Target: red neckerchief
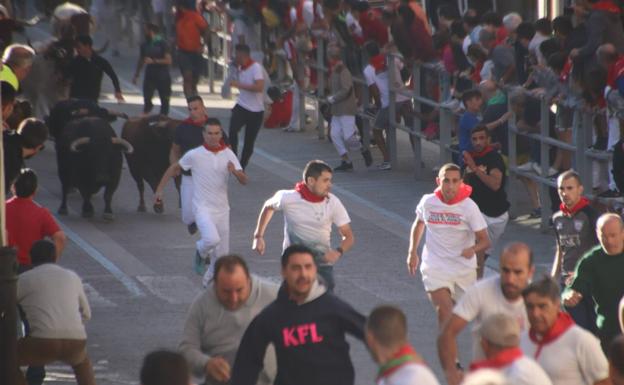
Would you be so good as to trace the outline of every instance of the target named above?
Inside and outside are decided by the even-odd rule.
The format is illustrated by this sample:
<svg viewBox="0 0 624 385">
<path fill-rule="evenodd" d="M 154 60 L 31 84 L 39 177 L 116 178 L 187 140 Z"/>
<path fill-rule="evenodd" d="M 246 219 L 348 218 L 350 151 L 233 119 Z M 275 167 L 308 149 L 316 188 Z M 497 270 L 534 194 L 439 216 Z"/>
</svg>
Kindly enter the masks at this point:
<svg viewBox="0 0 624 385">
<path fill-rule="evenodd" d="M 572 216 L 582 209 L 590 204 L 590 200 L 585 197 L 581 197 L 580 201 L 570 209 L 568 209 L 566 205 L 562 202 L 560 205 L 560 209 L 563 213 L 564 214 L 570 217 Z"/>
<path fill-rule="evenodd" d="M 313 203 L 319 203 L 324 201 L 325 197 L 320 196 L 313 193 L 304 182 L 299 182 L 295 184 L 295 191 L 299 192 L 302 198 L 307 201 Z"/>
<path fill-rule="evenodd" d="M 217 147 L 210 147 L 205 143 L 203 143 L 204 148 L 207 150 L 216 154 L 221 151 L 227 149 L 228 147 L 225 143 L 223 139 L 221 139 Z"/>
<path fill-rule="evenodd" d="M 470 371 L 475 371 L 479 369 L 489 368 L 492 369 L 499 369 L 505 367 L 509 365 L 524 355 L 521 349 L 517 347 L 503 350 L 491 358 L 473 362 L 470 366 Z"/>
<path fill-rule="evenodd" d="M 208 117 L 209 116 L 205 115 L 202 121 L 198 122 L 194 121 L 192 118 L 193 117 L 189 117 L 183 121 L 183 123 L 188 124 L 194 125 L 195 126 L 202 127 L 208 118 Z"/>
<path fill-rule="evenodd" d="M 569 58 L 568 58 L 560 74 L 559 79 L 562 82 L 566 82 L 572 70 L 573 63 L 571 59 Z"/>
<path fill-rule="evenodd" d="M 569 314 L 564 312 L 560 311 L 555 322 L 552 326 L 547 333 L 540 337 L 531 329 L 529 331 L 529 337 L 538 347 L 533 358 L 537 359 L 542 351 L 543 346 L 550 343 L 554 341 L 567 331 L 569 328 L 575 324 L 573 320 Z"/>
<path fill-rule="evenodd" d="M 461 183 L 460 187 L 455 197 L 449 201 L 445 201 L 445 199 L 439 186 L 434 192 L 437 197 L 444 203 L 448 205 L 453 205 L 462 201 L 470 196 L 473 188 L 469 185 Z"/>
<path fill-rule="evenodd" d="M 247 58 L 246 62 L 239 67 L 241 71 L 243 71 L 249 68 L 249 67 L 255 63 L 251 58 Z"/>
<path fill-rule="evenodd" d="M 490 145 L 487 145 L 483 150 L 479 152 L 473 151 L 470 152 L 470 155 L 474 158 L 479 158 L 484 156 L 493 151 L 494 151 L 494 147 Z"/>
<path fill-rule="evenodd" d="M 599 10 L 606 11 L 611 13 L 620 14 L 621 10 L 612 0 L 603 0 L 596 2 L 592 7 L 593 10 Z"/>
<path fill-rule="evenodd" d="M 381 379 L 389 376 L 394 373 L 402 367 L 408 364 L 413 363 L 417 363 L 422 364 L 418 354 L 415 351 L 409 344 L 406 344 L 395 353 L 389 361 L 380 367 L 378 372 L 377 379 L 377 383 Z"/>
<path fill-rule="evenodd" d="M 382 71 L 385 68 L 386 64 L 385 60 L 385 56 L 380 54 L 372 57 L 369 60 L 369 64 L 374 68 L 376 72 Z"/>
</svg>

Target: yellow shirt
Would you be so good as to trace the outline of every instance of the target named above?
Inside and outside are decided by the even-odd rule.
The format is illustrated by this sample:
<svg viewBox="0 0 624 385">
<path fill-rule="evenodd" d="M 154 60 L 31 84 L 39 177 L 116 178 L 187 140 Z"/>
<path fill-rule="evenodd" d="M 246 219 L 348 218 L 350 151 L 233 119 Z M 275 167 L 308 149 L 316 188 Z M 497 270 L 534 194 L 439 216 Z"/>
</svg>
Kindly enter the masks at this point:
<svg viewBox="0 0 624 385">
<path fill-rule="evenodd" d="M 1 69 L 0 72 L 0 81 L 4 81 L 7 82 L 12 85 L 16 92 L 19 88 L 19 82 L 15 74 L 9 66 L 5 64 L 3 64 Z"/>
</svg>

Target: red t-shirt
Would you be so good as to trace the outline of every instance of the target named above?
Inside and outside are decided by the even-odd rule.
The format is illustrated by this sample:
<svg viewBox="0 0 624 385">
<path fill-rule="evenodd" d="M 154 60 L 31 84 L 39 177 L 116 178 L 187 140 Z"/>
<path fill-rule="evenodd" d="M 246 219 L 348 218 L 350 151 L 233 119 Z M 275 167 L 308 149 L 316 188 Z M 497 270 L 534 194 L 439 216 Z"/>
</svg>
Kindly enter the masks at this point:
<svg viewBox="0 0 624 385">
<path fill-rule="evenodd" d="M 176 17 L 176 29 L 177 47 L 181 50 L 189 52 L 197 52 L 201 54 L 202 50 L 201 36 L 208 26 L 208 25 L 204 18 L 196 11 L 192 10 L 180 9 Z"/>
<path fill-rule="evenodd" d="M 8 234 L 8 242 L 9 246 L 16 247 L 18 262 L 21 265 L 31 265 L 31 262 L 29 253 L 33 243 L 46 237 L 49 237 L 61 230 L 58 224 L 48 210 L 42 207 L 30 199 L 26 198 L 13 197 L 6 202 L 6 226 Z"/>
</svg>

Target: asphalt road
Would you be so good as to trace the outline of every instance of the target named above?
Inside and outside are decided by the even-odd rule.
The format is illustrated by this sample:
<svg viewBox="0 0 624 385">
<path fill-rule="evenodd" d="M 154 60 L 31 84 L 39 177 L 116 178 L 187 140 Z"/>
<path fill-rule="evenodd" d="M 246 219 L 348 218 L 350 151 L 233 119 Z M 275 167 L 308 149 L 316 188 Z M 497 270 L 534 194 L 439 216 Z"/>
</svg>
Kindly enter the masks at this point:
<svg viewBox="0 0 624 385">
<path fill-rule="evenodd" d="M 143 355 L 155 348 L 177 348 L 189 302 L 201 290 L 200 279 L 191 269 L 195 237 L 189 235 L 180 220 L 176 194 L 172 185 L 166 190 L 164 214 L 137 213 L 138 193 L 125 164 L 122 179 L 113 201 L 115 221 L 107 222 L 102 217 L 103 204 L 101 193 L 93 198 L 97 216 L 88 220 L 79 217 L 81 199 L 77 193 L 69 198 L 70 216 L 57 217 L 71 239 L 60 261 L 63 266 L 75 270 L 84 281 L 93 310 L 93 318 L 87 325 L 89 353 L 93 361 L 98 384 L 136 384 Z M 413 178 L 413 161 L 406 136 L 399 134 L 400 166 L 391 171 L 366 170 L 361 158 L 355 157 L 355 172 L 335 175 L 333 192 L 344 202 L 350 214 L 356 240 L 355 246 L 336 266 L 337 294 L 365 314 L 380 303 L 398 304 L 408 315 L 410 340 L 441 379 L 435 344 L 437 329 L 435 314 L 427 299 L 419 276 L 410 278 L 405 267 L 409 230 L 417 200 L 434 188 L 433 175 L 430 171 L 437 161 L 437 148 L 432 145 L 424 145 L 426 171 L 421 181 Z M 251 242 L 257 214 L 263 202 L 278 189 L 289 188 L 300 178 L 302 168 L 309 159 L 322 159 L 334 165 L 340 161 L 330 142 L 317 139 L 316 132 L 310 129 L 302 133 L 285 133 L 280 130 L 263 129 L 258 138 L 256 151 L 247 170 L 250 179 L 249 186 L 230 184 L 231 224 L 231 251 L 245 256 L 253 273 L 279 281 L 279 255 L 281 251 L 282 221 L 278 214 L 266 232 L 267 252 L 262 258 L 251 251 Z M 509 189 L 513 204 L 512 213 L 519 218 L 510 223 L 501 243 L 513 240 L 527 241 L 534 249 L 539 269 L 546 270 L 552 258 L 554 238 L 537 230 L 537 220 L 522 219 L 529 212 L 526 193 L 517 181 L 511 179 Z M 130 83 L 138 50 L 122 42 L 122 57 L 109 58 L 121 79 L 126 102 L 118 105 L 113 99 L 111 82 L 105 76 L 101 105 L 135 116 L 141 113 L 142 101 L 140 89 Z M 60 184 L 57 177 L 53 145 L 48 145 L 44 152 L 27 163 L 39 173 L 41 186 L 36 200 L 54 213 L 60 204 Z M 376 368 L 361 342 L 352 341 L 352 355 L 357 374 L 356 384 L 373 384 Z M 207 93 L 207 85 L 199 87 L 210 115 L 221 118 L 224 127 L 228 127 L 232 101 Z M 72 384 L 73 377 L 70 368 L 60 365 L 49 365 L 46 384 Z M 174 94 L 171 117 L 186 117 L 178 69 L 174 68 Z M 462 359 L 467 367 L 470 348 L 468 333 L 464 333 L 459 341 Z M 46 37 L 46 26 L 28 31 L 33 42 Z M 488 260 L 488 274 L 495 274 L 497 259 Z M 373 148 L 376 163 L 380 161 L 380 154 Z M 151 193 L 148 188 L 147 198 L 151 203 Z M 98 33 L 96 43 L 104 39 Z"/>
</svg>

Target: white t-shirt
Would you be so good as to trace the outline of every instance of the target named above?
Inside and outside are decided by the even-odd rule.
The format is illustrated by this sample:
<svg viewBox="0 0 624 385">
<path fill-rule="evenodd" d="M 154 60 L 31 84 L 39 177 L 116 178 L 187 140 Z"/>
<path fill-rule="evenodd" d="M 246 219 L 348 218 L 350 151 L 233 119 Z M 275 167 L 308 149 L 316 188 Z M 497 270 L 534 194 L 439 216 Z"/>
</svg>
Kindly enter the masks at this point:
<svg viewBox="0 0 624 385">
<path fill-rule="evenodd" d="M 294 243 L 302 243 L 313 249 L 325 252 L 330 249 L 330 243 L 332 223 L 339 227 L 350 223 L 350 218 L 345 208 L 339 199 L 331 193 L 324 201 L 317 203 L 307 201 L 301 197 L 300 193 L 294 190 L 281 190 L 276 192 L 274 196 L 267 201 L 267 205 L 275 210 L 284 212 L 284 240 L 283 245 L 284 249 Z"/>
<path fill-rule="evenodd" d="M 375 81 L 379 90 L 381 102 L 381 107 L 385 108 L 389 106 L 389 89 L 388 85 L 389 79 L 389 72 L 387 70 L 379 73 L 375 73 Z M 405 88 L 405 84 L 403 83 L 401 78 L 400 71 L 403 67 L 403 63 L 399 60 L 395 58 L 395 68 L 394 77 L 395 81 L 394 88 Z M 396 93 L 396 97 L 395 98 L 396 102 L 403 102 L 411 99 L 400 93 Z"/>
<path fill-rule="evenodd" d="M 599 340 L 589 332 L 574 324 L 556 340 L 548 344 L 542 346 L 539 356 L 535 358 L 538 347 L 530 338 L 527 330 L 521 334 L 521 347 L 526 355 L 535 359 L 549 376 L 552 381 L 553 385 L 592 385 L 596 382 L 608 378 L 608 362 L 601 348 Z"/>
<path fill-rule="evenodd" d="M 350 11 L 346 14 L 345 21 L 345 22 L 349 30 L 354 36 L 361 37 L 363 36 L 363 31 L 360 25 L 358 20 L 354 17 L 352 13 Z"/>
<path fill-rule="evenodd" d="M 364 68 L 363 72 L 364 78 L 367 86 L 369 87 L 372 85 L 376 83 L 376 76 L 374 67 L 369 64 Z"/>
<path fill-rule="evenodd" d="M 381 378 L 377 381 L 377 385 L 416 385 L 414 384 L 423 385 L 439 385 L 439 383 L 432 371 L 426 365 L 415 363 L 410 363 L 401 367 L 389 376 Z"/>
<path fill-rule="evenodd" d="M 248 111 L 257 112 L 264 111 L 264 100 L 263 98 L 264 92 L 253 92 L 241 89 L 236 103 Z M 255 62 L 244 70 L 239 70 L 238 76 L 238 80 L 241 84 L 250 85 L 254 84 L 258 80 L 263 80 L 264 76 L 263 69 L 260 63 Z"/>
<path fill-rule="evenodd" d="M 460 255 L 465 248 L 475 246 L 475 232 L 486 229 L 487 225 L 475 202 L 471 198 L 466 198 L 457 204 L 449 205 L 441 201 L 434 193 L 423 195 L 416 209 L 417 220 L 425 222 L 426 227 L 426 240 L 422 257 L 421 271 L 428 269 L 443 271 L 451 274 L 460 273 L 466 273 L 467 270 L 476 269 L 476 256 L 468 259 Z"/>
<path fill-rule="evenodd" d="M 552 382 L 546 373 L 537 362 L 527 356 L 523 356 L 501 370 L 510 382 L 510 384 L 517 385 L 552 385 Z"/>
<path fill-rule="evenodd" d="M 76 273 L 53 263 L 47 263 L 38 266 L 20 275 L 17 284 L 17 302 L 23 309 L 30 326 L 30 336 L 40 338 L 67 339 L 76 339 L 83 340 L 87 338 L 83 320 L 90 319 L 91 313 L 81 280 Z"/>
<path fill-rule="evenodd" d="M 521 330 L 525 330 L 529 324 L 522 296 L 514 302 L 510 302 L 504 297 L 501 287 L 500 278 L 498 275 L 480 280 L 474 285 L 467 289 L 465 293 L 453 309 L 453 313 L 465 320 L 469 322 L 474 321 L 472 332 L 473 342 L 473 360 L 479 360 L 484 358 L 484 354 L 481 348 L 478 330 L 483 320 L 492 315 L 502 313 L 512 317 L 517 320 Z"/>
<path fill-rule="evenodd" d="M 193 188 L 193 207 L 208 207 L 216 211 L 220 211 L 229 210 L 229 205 L 227 188 L 230 173 L 227 166 L 231 160 L 237 170 L 243 170 L 235 154 L 228 148 L 217 153 L 207 150 L 203 145 L 189 151 L 179 160 L 179 164 L 182 169 L 186 171 L 191 170 L 192 174 Z"/>
</svg>

